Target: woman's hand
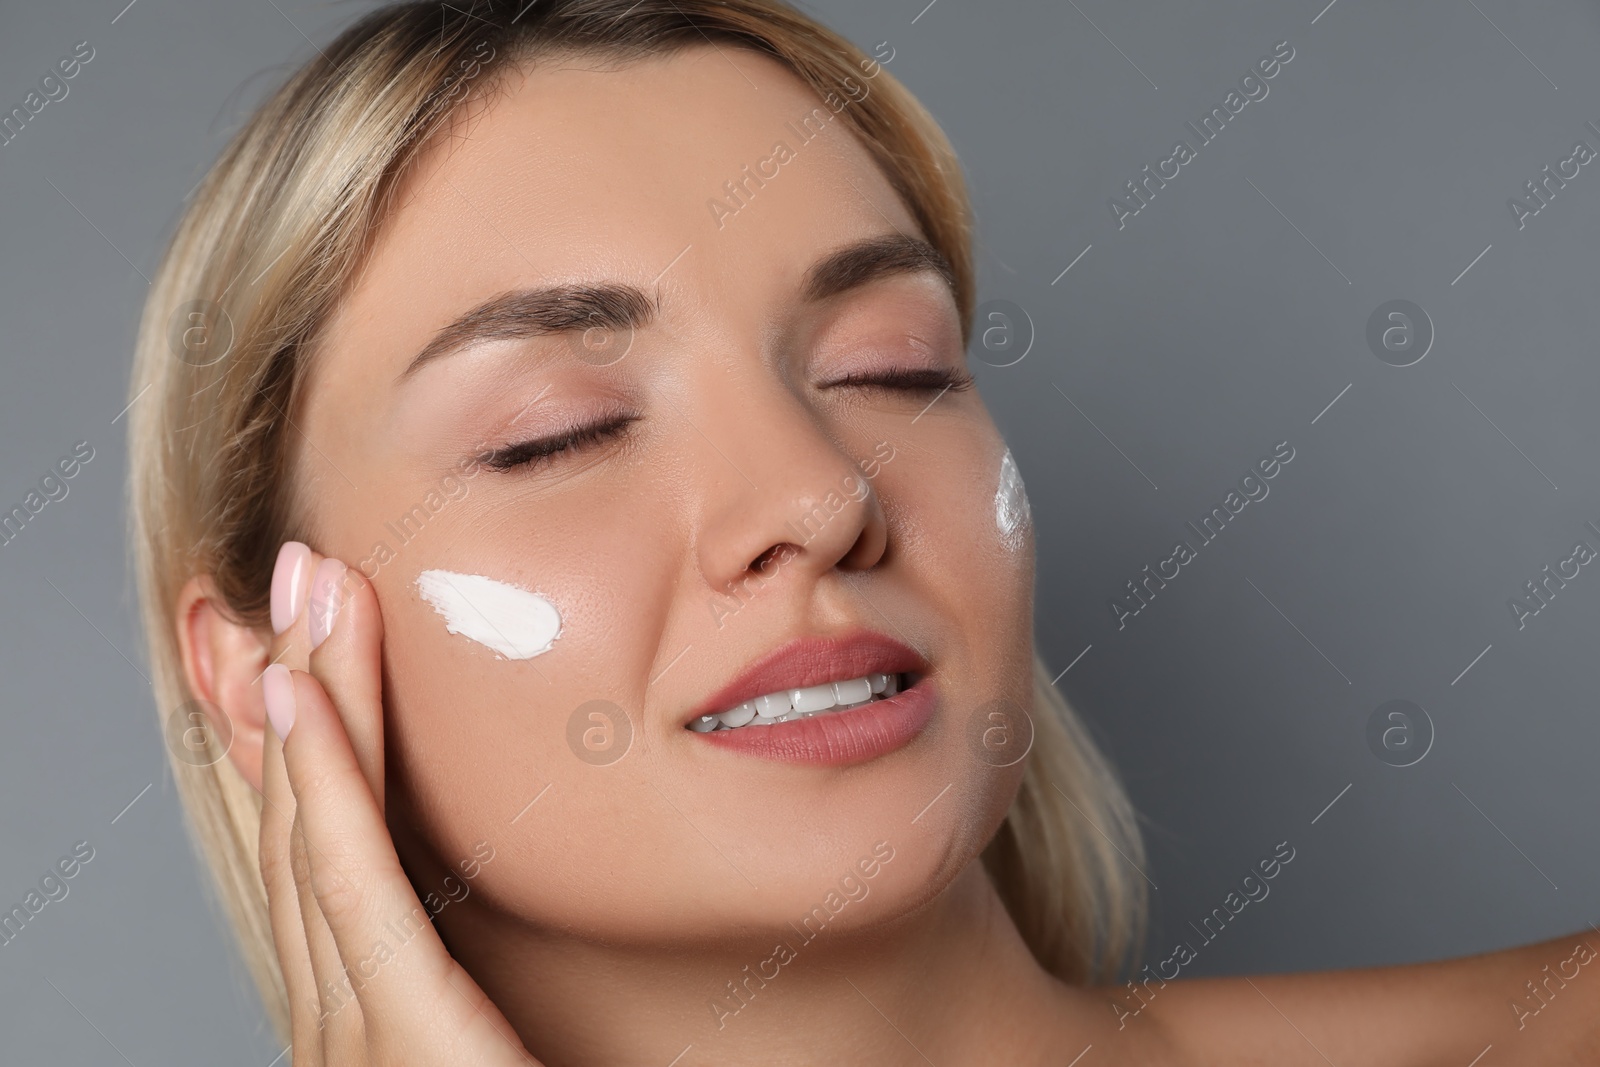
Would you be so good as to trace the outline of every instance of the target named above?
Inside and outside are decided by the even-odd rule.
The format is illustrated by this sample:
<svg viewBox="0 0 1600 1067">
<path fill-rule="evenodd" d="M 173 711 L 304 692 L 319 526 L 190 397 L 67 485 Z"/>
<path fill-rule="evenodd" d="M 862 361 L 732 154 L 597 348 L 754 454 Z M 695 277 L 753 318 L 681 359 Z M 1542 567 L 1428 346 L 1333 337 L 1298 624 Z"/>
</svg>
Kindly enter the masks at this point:
<svg viewBox="0 0 1600 1067">
<path fill-rule="evenodd" d="M 270 665 L 262 677 L 271 729 L 263 745 L 260 865 L 268 895 L 271 926 L 290 1006 L 294 1066 L 385 1064 L 535 1064 L 506 1019 L 447 951 L 401 866 L 384 818 L 380 613 L 371 585 L 355 570 L 292 542 L 280 553 L 273 584 L 274 639 Z"/>
</svg>

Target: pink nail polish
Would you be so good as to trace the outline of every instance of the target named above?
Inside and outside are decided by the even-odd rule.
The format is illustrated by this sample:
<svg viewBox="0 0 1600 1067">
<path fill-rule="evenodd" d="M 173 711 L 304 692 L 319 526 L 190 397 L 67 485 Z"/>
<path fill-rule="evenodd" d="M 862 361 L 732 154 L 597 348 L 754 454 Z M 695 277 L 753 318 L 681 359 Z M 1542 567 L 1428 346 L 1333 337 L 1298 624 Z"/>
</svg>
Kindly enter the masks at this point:
<svg viewBox="0 0 1600 1067">
<path fill-rule="evenodd" d="M 319 647 L 330 633 L 343 601 L 346 566 L 337 559 L 329 558 L 323 560 L 316 570 L 311 586 L 309 627 L 312 649 Z"/>
<path fill-rule="evenodd" d="M 281 634 L 292 625 L 304 605 L 309 584 L 311 552 L 307 545 L 295 541 L 288 541 L 281 546 L 273 572 L 270 597 L 271 621 L 275 634 Z"/>
<path fill-rule="evenodd" d="M 263 689 L 268 720 L 280 740 L 284 740 L 295 722 L 296 706 L 293 680 L 288 667 L 283 664 L 274 664 L 266 668 L 263 677 Z"/>
</svg>

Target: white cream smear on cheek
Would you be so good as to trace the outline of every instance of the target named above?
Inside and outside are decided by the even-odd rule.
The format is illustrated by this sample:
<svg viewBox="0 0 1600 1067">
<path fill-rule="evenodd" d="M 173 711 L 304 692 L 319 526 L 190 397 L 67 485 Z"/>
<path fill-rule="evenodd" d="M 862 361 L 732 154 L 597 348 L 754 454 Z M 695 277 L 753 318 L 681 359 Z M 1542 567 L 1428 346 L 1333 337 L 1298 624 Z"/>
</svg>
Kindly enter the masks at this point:
<svg viewBox="0 0 1600 1067">
<path fill-rule="evenodd" d="M 483 576 L 462 574 L 441 570 L 428 570 L 420 573 L 416 583 L 419 592 L 444 620 L 448 632 L 464 636 L 509 659 L 526 659 L 549 651 L 561 631 L 560 615 L 554 605 L 541 594 Z"/>
<path fill-rule="evenodd" d="M 1025 529 L 1031 518 L 1029 503 L 1019 470 L 1008 447 L 1001 460 L 998 484 L 995 497 L 995 513 L 997 528 L 1002 542 L 1009 548 L 1014 550 L 1022 548 L 1025 538 Z"/>
</svg>

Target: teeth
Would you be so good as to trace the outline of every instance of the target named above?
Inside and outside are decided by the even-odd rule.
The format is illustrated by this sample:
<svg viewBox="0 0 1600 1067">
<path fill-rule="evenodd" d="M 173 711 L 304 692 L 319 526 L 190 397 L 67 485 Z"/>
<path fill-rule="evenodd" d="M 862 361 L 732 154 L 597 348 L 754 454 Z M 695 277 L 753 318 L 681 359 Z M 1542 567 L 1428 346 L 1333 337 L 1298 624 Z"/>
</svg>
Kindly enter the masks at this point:
<svg viewBox="0 0 1600 1067">
<path fill-rule="evenodd" d="M 830 683 L 816 686 L 791 690 L 788 696 L 795 711 L 803 714 L 828 709 L 841 702 L 836 698 L 834 686 Z"/>
<path fill-rule="evenodd" d="M 869 677 L 832 684 L 834 703 L 841 704 L 847 704 L 858 703 L 869 699 L 872 694 L 872 690 Z"/>
<path fill-rule="evenodd" d="M 792 709 L 788 692 L 778 692 L 757 697 L 753 703 L 760 716 L 775 719 L 779 716 L 787 714 Z"/>
<path fill-rule="evenodd" d="M 745 725 L 757 717 L 758 713 L 754 702 L 747 701 L 736 708 L 718 715 L 706 716 L 715 722 L 719 721 L 730 727 L 736 727 Z"/>
<path fill-rule="evenodd" d="M 900 689 L 901 675 L 871 674 L 860 678 L 766 694 L 721 713 L 701 717 L 689 723 L 689 728 L 697 732 L 767 725 L 852 708 L 869 702 L 894 696 Z"/>
</svg>

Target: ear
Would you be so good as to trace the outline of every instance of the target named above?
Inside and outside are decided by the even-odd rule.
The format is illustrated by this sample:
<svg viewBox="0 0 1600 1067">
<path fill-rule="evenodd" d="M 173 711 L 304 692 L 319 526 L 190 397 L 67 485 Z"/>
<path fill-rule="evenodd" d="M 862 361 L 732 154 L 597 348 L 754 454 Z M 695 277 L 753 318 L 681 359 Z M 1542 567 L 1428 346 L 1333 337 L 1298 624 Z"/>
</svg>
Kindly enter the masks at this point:
<svg viewBox="0 0 1600 1067">
<path fill-rule="evenodd" d="M 176 632 L 187 686 L 193 699 L 202 703 L 213 731 L 222 736 L 232 735 L 227 756 L 249 784 L 260 792 L 263 733 L 266 721 L 264 694 L 259 680 L 268 664 L 268 632 L 241 625 L 228 617 L 210 574 L 191 577 L 180 592 L 175 611 Z"/>
</svg>

